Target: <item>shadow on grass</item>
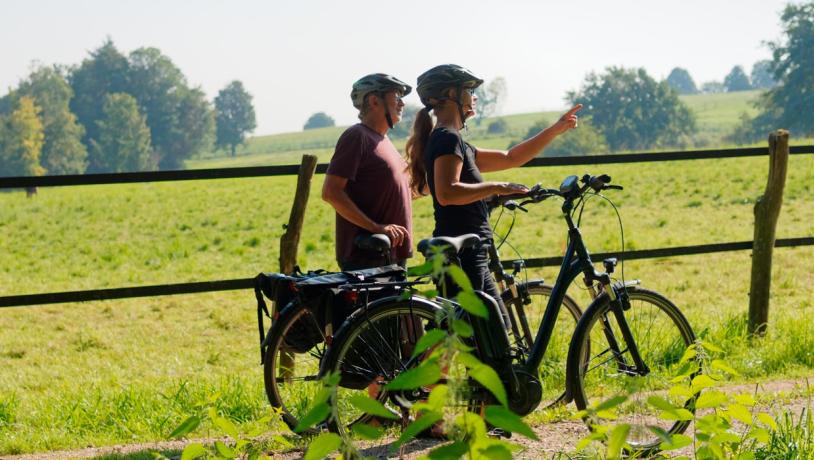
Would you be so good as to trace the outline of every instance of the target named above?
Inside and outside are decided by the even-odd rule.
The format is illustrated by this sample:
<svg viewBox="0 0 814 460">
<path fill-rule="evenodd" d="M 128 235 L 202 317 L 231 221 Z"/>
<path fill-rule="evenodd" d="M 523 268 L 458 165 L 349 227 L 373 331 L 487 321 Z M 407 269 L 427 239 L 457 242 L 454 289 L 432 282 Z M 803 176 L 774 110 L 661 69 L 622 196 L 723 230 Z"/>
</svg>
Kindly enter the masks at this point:
<svg viewBox="0 0 814 460">
<path fill-rule="evenodd" d="M 147 449 L 142 451 L 127 453 L 114 453 L 93 457 L 94 460 L 154 460 L 157 458 L 164 458 L 175 459 L 180 458 L 182 450 L 178 449 L 165 449 L 161 450 L 153 449 Z"/>
</svg>

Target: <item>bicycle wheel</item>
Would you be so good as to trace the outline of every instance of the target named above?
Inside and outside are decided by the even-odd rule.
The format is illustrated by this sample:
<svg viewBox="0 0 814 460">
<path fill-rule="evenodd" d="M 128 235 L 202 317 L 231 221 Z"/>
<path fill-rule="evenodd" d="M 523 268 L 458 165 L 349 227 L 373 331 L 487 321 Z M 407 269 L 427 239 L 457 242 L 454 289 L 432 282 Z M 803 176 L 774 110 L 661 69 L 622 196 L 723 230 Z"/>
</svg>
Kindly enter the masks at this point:
<svg viewBox="0 0 814 460">
<path fill-rule="evenodd" d="M 539 369 L 538 375 L 543 388 L 542 399 L 539 407 L 549 408 L 566 402 L 566 373 L 567 357 L 569 345 L 582 312 L 578 305 L 570 296 L 566 295 L 563 300 L 553 332 Z M 532 342 L 536 339 L 536 335 L 542 322 L 553 287 L 538 280 L 525 283 L 518 284 L 518 293 L 527 291 L 530 302 L 521 306 L 529 326 Z M 518 320 L 518 303 L 522 302 L 522 296 L 513 299 L 510 290 L 505 290 L 502 295 L 504 302 L 511 312 Z M 515 345 L 523 343 L 526 348 L 530 350 L 531 346 L 519 337 L 513 337 Z"/>
<path fill-rule="evenodd" d="M 655 292 L 630 286 L 627 290 L 630 307 L 623 310 L 624 317 L 640 354 L 649 371 L 640 369 L 636 366 L 630 353 L 630 345 L 623 337 L 608 296 L 604 294 L 595 300 L 579 322 L 568 356 L 568 376 L 576 407 L 581 410 L 618 395 L 632 392 L 627 400 L 615 409 L 619 418 L 613 423 L 631 425 L 627 440 L 636 453 L 650 453 L 658 450 L 661 439 L 652 429 L 656 427 L 672 434 L 685 432 L 690 422 L 659 419 L 660 411 L 646 402 L 650 396 L 658 396 L 677 406 L 693 411 L 695 398 L 670 394 L 669 389 L 675 385 L 672 381 L 685 350 L 695 341 L 694 333 L 684 316 L 672 302 Z M 590 424 L 597 421 L 585 420 Z"/>
<path fill-rule="evenodd" d="M 335 417 L 329 418 L 328 427 L 332 432 L 347 433 L 355 423 L 368 423 L 372 417 L 351 403 L 352 399 L 361 395 L 378 400 L 394 414 L 399 415 L 403 408 L 426 397 L 426 390 L 390 392 L 383 387 L 404 371 L 414 368 L 420 363 L 419 359 L 411 357 L 416 341 L 427 331 L 438 328 L 437 317 L 441 307 L 425 299 L 416 298 L 408 299 L 393 297 L 375 302 L 353 314 L 337 333 L 324 359 L 322 374 L 339 372 L 341 377 L 337 388 Z"/>
<path fill-rule="evenodd" d="M 269 331 L 266 354 L 264 360 L 264 377 L 266 393 L 272 406 L 282 410 L 282 417 L 286 424 L 293 430 L 307 411 L 310 403 L 322 387 L 318 379 L 319 367 L 326 350 L 324 331 L 310 309 L 296 301 L 292 301 L 282 310 Z"/>
</svg>

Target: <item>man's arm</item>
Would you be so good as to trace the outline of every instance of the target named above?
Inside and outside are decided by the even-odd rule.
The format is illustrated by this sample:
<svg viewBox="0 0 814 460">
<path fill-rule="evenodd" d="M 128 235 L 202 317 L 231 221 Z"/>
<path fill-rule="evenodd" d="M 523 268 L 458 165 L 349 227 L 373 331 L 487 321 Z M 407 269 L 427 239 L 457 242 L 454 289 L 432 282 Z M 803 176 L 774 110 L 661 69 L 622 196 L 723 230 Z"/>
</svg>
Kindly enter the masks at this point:
<svg viewBox="0 0 814 460">
<path fill-rule="evenodd" d="M 407 234 L 406 228 L 395 224 L 383 225 L 373 221 L 363 212 L 358 207 L 350 198 L 345 191 L 348 179 L 343 177 L 330 174 L 326 174 L 322 192 L 322 199 L 330 204 L 340 216 L 357 226 L 366 230 L 372 233 L 381 233 L 385 234 L 390 238 L 392 247 L 398 247 L 406 240 Z"/>
</svg>

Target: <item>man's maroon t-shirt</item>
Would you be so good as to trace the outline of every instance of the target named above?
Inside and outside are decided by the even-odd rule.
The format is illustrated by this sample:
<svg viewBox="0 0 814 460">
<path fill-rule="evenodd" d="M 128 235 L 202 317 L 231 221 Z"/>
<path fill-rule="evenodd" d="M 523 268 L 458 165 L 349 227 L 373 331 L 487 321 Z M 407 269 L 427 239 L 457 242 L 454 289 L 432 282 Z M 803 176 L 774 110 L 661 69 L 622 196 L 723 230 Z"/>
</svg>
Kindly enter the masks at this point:
<svg viewBox="0 0 814 460">
<path fill-rule="evenodd" d="M 338 140 L 334 154 L 328 167 L 327 173 L 348 179 L 345 190 L 350 198 L 371 220 L 382 225 L 395 224 L 405 227 L 408 232 L 408 238 L 390 253 L 393 262 L 411 257 L 412 234 L 411 194 L 408 175 L 406 171 L 407 165 L 388 137 L 384 136 L 361 123 L 352 126 L 345 131 Z M 338 261 L 347 262 L 356 261 L 364 257 L 353 244 L 354 238 L 360 234 L 370 233 L 347 220 L 336 213 L 336 256 Z"/>
</svg>

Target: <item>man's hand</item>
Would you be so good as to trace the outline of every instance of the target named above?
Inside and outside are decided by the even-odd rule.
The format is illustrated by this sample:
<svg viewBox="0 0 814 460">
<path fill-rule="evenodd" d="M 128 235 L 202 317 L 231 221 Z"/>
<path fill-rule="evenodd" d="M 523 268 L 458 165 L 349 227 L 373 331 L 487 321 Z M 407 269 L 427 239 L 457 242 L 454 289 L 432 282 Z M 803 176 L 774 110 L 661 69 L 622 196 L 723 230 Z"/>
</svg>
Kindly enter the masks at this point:
<svg viewBox="0 0 814 460">
<path fill-rule="evenodd" d="M 391 247 L 394 248 L 401 246 L 407 240 L 409 236 L 408 232 L 406 228 L 402 226 L 394 224 L 390 224 L 386 225 L 381 225 L 377 228 L 376 233 L 381 233 L 387 235 L 391 242 Z"/>
</svg>

